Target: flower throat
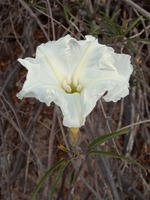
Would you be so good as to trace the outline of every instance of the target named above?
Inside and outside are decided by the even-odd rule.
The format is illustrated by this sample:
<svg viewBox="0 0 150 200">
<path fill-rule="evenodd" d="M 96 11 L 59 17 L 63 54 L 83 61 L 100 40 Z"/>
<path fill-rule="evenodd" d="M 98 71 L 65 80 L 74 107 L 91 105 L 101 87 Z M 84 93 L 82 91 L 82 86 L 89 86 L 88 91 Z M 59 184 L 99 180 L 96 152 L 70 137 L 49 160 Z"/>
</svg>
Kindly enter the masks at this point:
<svg viewBox="0 0 150 200">
<path fill-rule="evenodd" d="M 66 93 L 71 93 L 69 94 L 76 93 L 80 93 L 82 89 L 82 87 L 78 80 L 76 78 L 72 79 L 69 75 L 67 78 L 63 80 L 62 84 L 62 88 L 64 89 Z"/>
</svg>

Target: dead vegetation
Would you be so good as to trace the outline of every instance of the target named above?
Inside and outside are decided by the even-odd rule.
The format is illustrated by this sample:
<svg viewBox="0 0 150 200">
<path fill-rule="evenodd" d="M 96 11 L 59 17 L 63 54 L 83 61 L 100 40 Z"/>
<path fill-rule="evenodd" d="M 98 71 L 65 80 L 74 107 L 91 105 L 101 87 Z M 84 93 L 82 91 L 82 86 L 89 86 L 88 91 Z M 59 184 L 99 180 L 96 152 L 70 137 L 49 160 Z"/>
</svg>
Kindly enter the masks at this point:
<svg viewBox="0 0 150 200">
<path fill-rule="evenodd" d="M 0 200 L 29 200 L 38 182 L 48 169 L 61 159 L 69 159 L 67 153 L 58 149 L 58 145 L 65 145 L 64 141 L 66 130 L 62 125 L 61 120 L 61 114 L 58 108 L 53 104 L 49 107 L 35 99 L 25 99 L 21 101 L 17 99 L 16 95 L 21 88 L 26 76 L 26 70 L 16 61 L 20 57 L 34 56 L 35 50 L 38 45 L 49 40 L 55 40 L 67 34 L 70 34 L 78 39 L 83 39 L 85 35 L 90 34 L 99 38 L 99 42 L 113 47 L 116 52 L 129 53 L 132 57 L 132 62 L 135 69 L 130 81 L 130 94 L 125 98 L 116 103 L 106 103 L 100 99 L 93 111 L 89 116 L 85 125 L 81 130 L 82 139 L 79 148 L 79 156 L 74 158 L 67 166 L 59 181 L 53 196 L 53 200 L 66 200 L 70 199 L 79 200 L 95 199 L 104 200 L 148 200 L 150 197 L 150 127 L 150 44 L 149 40 L 150 34 L 150 23 L 148 17 L 134 7 L 127 5 L 127 1 L 99 0 L 87 0 L 83 1 L 79 0 L 0 0 L 0 73 L 1 77 L 0 82 L 0 187 Z M 120 137 L 116 139 L 110 140 L 99 148 L 109 152 L 116 152 L 120 154 L 136 160 L 147 169 L 147 176 L 139 167 L 117 159 L 103 156 L 85 156 L 88 144 L 96 138 L 107 133 L 110 133 L 125 126 L 129 126 L 129 134 Z M 42 187 L 36 198 L 38 200 L 48 200 L 51 188 L 55 179 L 55 170 Z M 144 0 L 135 2 L 147 12 L 150 10 L 149 1 Z"/>
</svg>

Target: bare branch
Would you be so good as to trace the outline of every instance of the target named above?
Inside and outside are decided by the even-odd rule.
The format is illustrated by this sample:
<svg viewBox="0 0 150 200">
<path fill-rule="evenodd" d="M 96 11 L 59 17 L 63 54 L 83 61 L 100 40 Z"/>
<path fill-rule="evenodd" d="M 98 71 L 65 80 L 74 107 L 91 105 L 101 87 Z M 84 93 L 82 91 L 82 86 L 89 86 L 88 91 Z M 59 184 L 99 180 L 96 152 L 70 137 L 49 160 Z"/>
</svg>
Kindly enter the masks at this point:
<svg viewBox="0 0 150 200">
<path fill-rule="evenodd" d="M 144 9 L 135 3 L 131 0 L 122 0 L 129 5 L 134 9 L 138 11 L 140 13 L 145 17 L 150 20 L 150 13 L 148 12 Z"/>
</svg>

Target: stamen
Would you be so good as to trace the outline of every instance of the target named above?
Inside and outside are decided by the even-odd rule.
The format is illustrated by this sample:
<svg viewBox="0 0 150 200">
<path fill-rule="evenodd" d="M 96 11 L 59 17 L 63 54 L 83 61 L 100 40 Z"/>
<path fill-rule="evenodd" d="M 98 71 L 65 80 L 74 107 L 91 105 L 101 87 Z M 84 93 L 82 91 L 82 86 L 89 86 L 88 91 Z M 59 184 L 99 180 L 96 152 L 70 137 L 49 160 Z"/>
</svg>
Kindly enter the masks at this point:
<svg viewBox="0 0 150 200">
<path fill-rule="evenodd" d="M 71 79 L 71 75 L 68 75 L 67 79 L 67 83 L 70 85 L 72 80 Z"/>
<path fill-rule="evenodd" d="M 64 79 L 62 85 L 63 88 L 65 89 L 68 84 L 66 80 L 67 79 Z"/>
<path fill-rule="evenodd" d="M 72 91 L 71 87 L 68 85 L 65 87 L 65 91 L 68 93 L 71 93 Z"/>
<path fill-rule="evenodd" d="M 73 84 L 76 88 L 78 84 L 78 79 L 75 77 L 73 80 Z"/>
<path fill-rule="evenodd" d="M 63 80 L 62 84 L 62 88 L 68 93 L 76 93 L 74 92 L 80 93 L 82 89 L 82 87 L 79 83 L 78 79 L 76 78 L 73 79 L 73 81 L 70 75 L 69 75 Z"/>
<path fill-rule="evenodd" d="M 82 87 L 79 83 L 76 88 L 77 92 L 81 92 L 82 88 Z"/>
</svg>

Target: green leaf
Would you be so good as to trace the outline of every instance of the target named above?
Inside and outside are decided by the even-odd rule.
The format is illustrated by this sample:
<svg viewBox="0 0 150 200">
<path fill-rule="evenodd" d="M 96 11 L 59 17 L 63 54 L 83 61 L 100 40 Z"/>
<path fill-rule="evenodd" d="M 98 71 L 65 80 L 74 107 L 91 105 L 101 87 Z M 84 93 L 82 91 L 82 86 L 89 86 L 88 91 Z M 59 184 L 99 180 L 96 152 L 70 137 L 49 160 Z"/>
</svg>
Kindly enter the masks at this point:
<svg viewBox="0 0 150 200">
<path fill-rule="evenodd" d="M 54 177 L 54 183 L 53 183 L 50 195 L 50 200 L 54 199 L 53 198 L 53 193 L 54 193 L 58 183 L 60 177 L 65 169 L 69 162 L 64 162 L 66 163 L 63 163 L 61 167 L 57 172 Z"/>
<path fill-rule="evenodd" d="M 31 200 L 34 200 L 38 192 L 46 180 L 53 171 L 60 165 L 65 162 L 67 161 L 65 160 L 61 160 L 59 161 L 52 166 L 45 174 L 41 179 L 36 187 L 33 192 L 31 196 Z"/>
<path fill-rule="evenodd" d="M 122 35 L 122 29 L 121 31 L 122 27 L 121 26 L 115 23 L 103 13 L 101 13 L 102 22 L 101 20 L 101 22 L 103 26 L 104 26 L 107 31 L 108 33 L 108 31 L 114 35 L 112 36 L 121 35 Z"/>
<path fill-rule="evenodd" d="M 133 53 L 140 54 L 140 52 L 136 47 L 135 49 L 135 44 L 134 46 L 131 42 L 127 42 L 126 46 L 125 44 L 126 49 L 130 49 Z"/>
<path fill-rule="evenodd" d="M 109 139 L 113 139 L 111 138 L 117 137 L 124 134 L 128 133 L 128 129 L 122 129 L 124 130 L 120 130 L 109 134 L 105 134 L 105 135 L 99 137 L 90 143 L 88 147 L 90 149 L 96 146 L 97 145 L 101 144 L 108 140 Z"/>
<path fill-rule="evenodd" d="M 111 21 L 114 21 L 116 17 L 120 14 L 121 10 L 120 8 L 119 11 L 118 9 L 115 13 L 114 11 L 112 18 L 111 16 Z"/>
<path fill-rule="evenodd" d="M 73 200 L 73 196 L 71 195 L 69 198 L 69 200 Z"/>
<path fill-rule="evenodd" d="M 112 41 L 121 39 L 123 42 L 124 38 L 123 37 L 125 36 L 122 35 L 117 35 L 113 36 L 110 36 L 105 42 L 106 45 L 112 42 Z"/>
<path fill-rule="evenodd" d="M 131 23 L 124 33 L 125 36 L 130 30 L 136 26 L 139 21 L 141 21 L 142 17 L 140 15 L 136 20 Z"/>
<path fill-rule="evenodd" d="M 148 44 L 150 44 L 150 40 L 137 37 L 133 38 L 128 38 L 127 41 L 132 42 L 144 42 Z"/>
<path fill-rule="evenodd" d="M 73 172 L 72 170 L 70 180 L 70 185 L 72 185 L 75 177 L 75 170 L 73 168 Z"/>
<path fill-rule="evenodd" d="M 138 166 L 143 170 L 144 170 L 144 171 L 147 176 L 147 171 L 146 170 L 141 164 L 134 160 L 124 156 L 111 152 L 99 151 L 91 151 L 88 153 L 93 154 L 103 155 L 107 156 L 117 158 L 122 160 L 125 161 L 129 162 Z"/>
</svg>

